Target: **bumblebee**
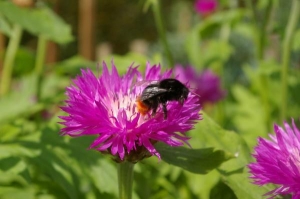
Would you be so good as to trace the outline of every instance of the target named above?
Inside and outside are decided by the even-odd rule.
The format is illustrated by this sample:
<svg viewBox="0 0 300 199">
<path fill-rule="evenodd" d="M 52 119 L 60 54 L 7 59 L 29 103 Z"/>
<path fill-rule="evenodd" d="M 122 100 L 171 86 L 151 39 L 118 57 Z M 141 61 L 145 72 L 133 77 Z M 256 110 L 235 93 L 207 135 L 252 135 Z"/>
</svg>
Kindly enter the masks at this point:
<svg viewBox="0 0 300 199">
<path fill-rule="evenodd" d="M 141 95 L 137 98 L 136 105 L 137 105 L 137 109 L 143 116 L 151 110 L 152 110 L 152 116 L 155 116 L 157 109 L 161 103 L 164 116 L 164 119 L 167 119 L 167 109 L 166 105 L 168 101 L 177 101 L 181 104 L 183 104 L 185 100 L 186 100 L 189 93 L 189 89 L 182 83 L 176 79 L 168 78 L 169 79 L 164 79 L 160 81 L 149 85 L 143 90 Z"/>
</svg>

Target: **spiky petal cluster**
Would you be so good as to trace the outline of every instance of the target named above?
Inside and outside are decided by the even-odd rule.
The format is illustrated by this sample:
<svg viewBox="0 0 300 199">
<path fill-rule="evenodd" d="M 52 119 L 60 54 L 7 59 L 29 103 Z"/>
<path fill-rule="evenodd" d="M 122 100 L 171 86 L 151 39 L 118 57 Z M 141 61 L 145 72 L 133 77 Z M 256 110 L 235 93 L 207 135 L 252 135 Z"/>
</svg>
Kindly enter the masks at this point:
<svg viewBox="0 0 300 199">
<path fill-rule="evenodd" d="M 279 126 L 275 124 L 274 127 L 275 135 L 269 135 L 272 140 L 268 140 L 263 138 L 258 138 L 258 144 L 255 148 L 255 151 L 253 155 L 257 162 L 248 164 L 251 174 L 250 178 L 254 179 L 254 183 L 258 185 L 264 185 L 270 183 L 276 184 L 280 186 L 278 188 L 266 194 L 273 198 L 277 195 L 281 194 L 283 195 L 287 194 L 291 194 L 293 199 L 300 199 L 300 132 L 295 125 L 294 120 L 291 127 L 286 123 L 284 123 L 285 130 Z"/>
<path fill-rule="evenodd" d="M 225 91 L 221 89 L 221 85 L 220 78 L 216 75 L 210 70 L 205 70 L 200 73 L 200 74 L 191 66 L 184 67 L 180 65 L 176 65 L 175 67 L 175 71 L 174 72 L 178 79 L 184 83 L 189 83 L 191 88 L 193 92 L 200 96 L 200 103 L 202 104 L 211 103 L 215 103 L 218 101 L 223 99 L 225 95 Z"/>
<path fill-rule="evenodd" d="M 63 135 L 76 136 L 95 135 L 97 137 L 89 147 L 103 152 L 107 152 L 113 155 L 119 161 L 125 160 L 135 162 L 147 156 L 155 155 L 160 157 L 154 146 L 156 142 L 160 141 L 172 146 L 180 146 L 187 142 L 189 138 L 185 136 L 185 132 L 191 129 L 197 120 L 201 119 L 199 113 L 201 106 L 197 103 L 198 97 L 190 93 L 186 101 L 182 105 L 176 101 L 168 102 L 167 106 L 168 112 L 168 117 L 164 120 L 161 108 L 158 109 L 156 115 L 152 117 L 150 113 L 145 115 L 140 114 L 137 110 L 136 105 L 136 100 L 148 83 L 155 80 L 156 81 L 171 77 L 172 71 L 161 72 L 161 67 L 155 65 L 151 67 L 148 62 L 144 78 L 136 67 L 130 67 L 125 75 L 120 76 L 115 66 L 112 62 L 112 69 L 110 73 L 105 63 L 103 64 L 101 77 L 96 77 L 90 69 L 82 70 L 82 75 L 77 77 L 74 81 L 74 85 L 67 88 L 67 95 L 66 106 L 61 108 L 69 115 L 59 117 L 65 121 L 61 122 L 66 127 L 62 129 Z"/>
<path fill-rule="evenodd" d="M 206 17 L 212 13 L 216 10 L 218 5 L 218 1 L 216 0 L 196 0 L 194 5 L 196 12 L 203 16 L 204 17 Z"/>
</svg>

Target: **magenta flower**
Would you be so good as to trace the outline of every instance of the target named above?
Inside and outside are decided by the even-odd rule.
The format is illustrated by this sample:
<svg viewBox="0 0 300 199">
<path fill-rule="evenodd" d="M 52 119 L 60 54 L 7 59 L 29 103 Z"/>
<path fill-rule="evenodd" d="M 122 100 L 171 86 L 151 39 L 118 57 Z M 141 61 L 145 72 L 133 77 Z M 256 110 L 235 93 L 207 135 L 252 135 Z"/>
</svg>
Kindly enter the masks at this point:
<svg viewBox="0 0 300 199">
<path fill-rule="evenodd" d="M 218 101 L 223 99 L 225 95 L 225 91 L 221 90 L 221 85 L 219 77 L 209 70 L 204 70 L 200 75 L 193 67 L 189 66 L 187 67 L 183 67 L 180 65 L 176 65 L 174 71 L 176 76 L 181 82 L 190 84 L 191 90 L 193 92 L 200 96 L 200 104 L 212 103 L 216 103 Z"/>
<path fill-rule="evenodd" d="M 59 117 L 64 121 L 60 123 L 66 126 L 61 130 L 64 135 L 75 136 L 93 135 L 97 136 L 90 147 L 102 152 L 112 154 L 116 161 L 125 161 L 136 162 L 146 157 L 153 155 L 160 156 L 153 145 L 157 142 L 163 142 L 171 146 L 180 146 L 187 142 L 189 138 L 185 134 L 188 130 L 192 129 L 197 120 L 201 119 L 199 112 L 201 108 L 197 102 L 199 97 L 190 92 L 186 101 L 182 104 L 176 101 L 171 101 L 167 103 L 168 116 L 165 120 L 163 114 L 161 107 L 159 107 L 155 116 L 151 116 L 151 113 L 144 115 L 138 112 L 136 101 L 138 97 L 146 86 L 148 81 L 159 80 L 169 78 L 172 74 L 171 70 L 161 73 L 161 67 L 155 65 L 151 67 L 148 62 L 144 78 L 136 67 L 130 66 L 127 72 L 123 77 L 119 75 L 115 65 L 112 62 L 112 69 L 111 74 L 103 61 L 102 74 L 98 78 L 88 69 L 81 71 L 82 75 L 77 77 L 73 82 L 75 84 L 67 88 L 67 95 L 66 106 L 61 108 L 69 115 Z"/>
<path fill-rule="evenodd" d="M 196 12 L 205 17 L 206 16 L 207 16 L 212 13 L 217 9 L 218 4 L 217 0 L 196 0 L 194 5 Z"/>
<path fill-rule="evenodd" d="M 254 179 L 254 183 L 260 185 L 264 185 L 268 183 L 272 183 L 280 186 L 278 188 L 266 194 L 273 198 L 277 195 L 281 194 L 283 195 L 288 194 L 292 194 L 292 199 L 299 199 L 300 197 L 300 132 L 295 125 L 294 120 L 291 127 L 286 123 L 284 123 L 285 130 L 279 126 L 275 124 L 274 127 L 275 135 L 269 135 L 272 140 L 268 140 L 263 138 L 258 138 L 258 146 L 255 147 L 255 151 L 253 155 L 256 160 L 256 162 L 248 165 L 250 170 L 251 176 L 250 178 Z"/>
</svg>

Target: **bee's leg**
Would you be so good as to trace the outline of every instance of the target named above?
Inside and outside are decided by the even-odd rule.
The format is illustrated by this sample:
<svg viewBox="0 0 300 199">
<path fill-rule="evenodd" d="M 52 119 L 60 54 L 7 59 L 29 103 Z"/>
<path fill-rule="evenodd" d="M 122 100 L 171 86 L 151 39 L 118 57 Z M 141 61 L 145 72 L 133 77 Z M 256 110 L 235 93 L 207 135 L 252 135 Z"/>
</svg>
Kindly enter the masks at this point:
<svg viewBox="0 0 300 199">
<path fill-rule="evenodd" d="M 181 95 L 178 101 L 179 101 L 180 104 L 183 105 L 185 100 L 187 100 L 187 97 L 186 97 L 182 95 Z"/>
<path fill-rule="evenodd" d="M 151 107 L 152 111 L 152 114 L 150 115 L 155 116 L 159 103 L 160 102 L 156 102 L 154 100 L 151 106 L 152 108 Z"/>
<path fill-rule="evenodd" d="M 167 111 L 166 102 L 164 102 L 163 101 L 162 106 L 164 117 L 165 121 L 167 118 Z"/>
<path fill-rule="evenodd" d="M 183 105 L 184 101 L 184 98 L 182 97 L 180 97 L 179 100 L 178 100 L 181 105 Z"/>
</svg>

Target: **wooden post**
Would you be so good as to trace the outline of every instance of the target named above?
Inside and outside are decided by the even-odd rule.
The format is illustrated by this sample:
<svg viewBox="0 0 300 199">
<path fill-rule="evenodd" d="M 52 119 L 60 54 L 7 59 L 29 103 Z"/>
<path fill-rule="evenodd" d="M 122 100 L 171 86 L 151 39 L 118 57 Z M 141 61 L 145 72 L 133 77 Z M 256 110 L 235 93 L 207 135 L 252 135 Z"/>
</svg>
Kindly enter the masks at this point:
<svg viewBox="0 0 300 199">
<path fill-rule="evenodd" d="M 4 34 L 0 33 L 0 75 L 2 70 L 4 57 L 5 47 L 5 38 Z"/>
<path fill-rule="evenodd" d="M 59 49 L 58 45 L 55 42 L 49 41 L 47 43 L 46 55 L 45 59 L 45 63 L 48 64 L 54 63 L 58 61 L 59 57 L 58 58 Z M 59 14 L 59 0 L 52 0 L 52 7 L 53 11 Z"/>
<path fill-rule="evenodd" d="M 47 64 L 54 63 L 58 61 L 58 48 L 57 44 L 51 41 L 48 41 L 47 48 L 46 52 L 47 52 L 45 60 L 46 65 Z"/>
<path fill-rule="evenodd" d="M 79 0 L 79 13 L 78 34 L 78 45 L 79 54 L 84 57 L 91 60 L 94 60 L 95 56 L 95 48 L 94 33 L 95 25 L 94 25 L 96 1 L 94 0 Z"/>
</svg>

